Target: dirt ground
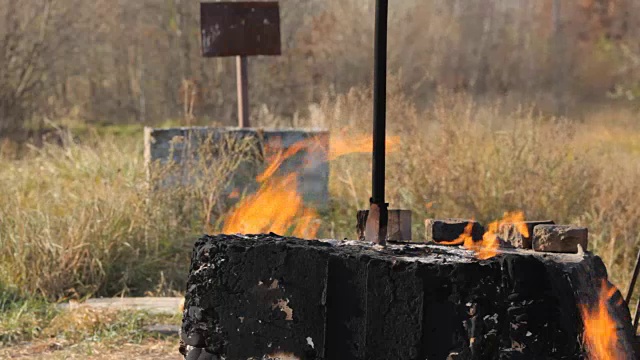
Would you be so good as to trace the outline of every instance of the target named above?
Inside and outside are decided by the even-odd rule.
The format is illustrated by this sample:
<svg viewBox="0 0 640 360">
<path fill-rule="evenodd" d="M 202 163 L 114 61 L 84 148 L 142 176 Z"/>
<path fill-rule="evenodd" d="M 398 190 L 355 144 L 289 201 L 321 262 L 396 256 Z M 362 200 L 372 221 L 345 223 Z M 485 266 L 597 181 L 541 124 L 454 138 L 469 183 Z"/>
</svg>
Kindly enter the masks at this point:
<svg viewBox="0 0 640 360">
<path fill-rule="evenodd" d="M 178 351 L 178 340 L 148 340 L 141 344 L 132 344 L 106 345 L 99 343 L 83 342 L 79 344 L 68 346 L 62 343 L 55 341 L 44 341 L 24 344 L 2 349 L 0 349 L 0 359 L 79 359 L 96 360 L 108 359 L 121 360 L 139 359 L 170 360 L 181 360 L 182 358 Z"/>
</svg>

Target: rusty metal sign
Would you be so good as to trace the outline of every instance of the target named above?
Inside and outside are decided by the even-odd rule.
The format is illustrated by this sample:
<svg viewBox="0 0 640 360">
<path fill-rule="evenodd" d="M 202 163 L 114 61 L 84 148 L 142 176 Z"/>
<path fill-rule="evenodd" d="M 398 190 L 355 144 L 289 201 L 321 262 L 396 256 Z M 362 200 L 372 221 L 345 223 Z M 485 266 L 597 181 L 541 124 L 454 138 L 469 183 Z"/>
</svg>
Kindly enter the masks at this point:
<svg viewBox="0 0 640 360">
<path fill-rule="evenodd" d="M 201 22 L 202 54 L 206 57 L 243 56 L 268 55 L 281 55 L 280 21 L 279 6 L 277 2 L 216 2 L 214 3 L 201 3 Z"/>
</svg>

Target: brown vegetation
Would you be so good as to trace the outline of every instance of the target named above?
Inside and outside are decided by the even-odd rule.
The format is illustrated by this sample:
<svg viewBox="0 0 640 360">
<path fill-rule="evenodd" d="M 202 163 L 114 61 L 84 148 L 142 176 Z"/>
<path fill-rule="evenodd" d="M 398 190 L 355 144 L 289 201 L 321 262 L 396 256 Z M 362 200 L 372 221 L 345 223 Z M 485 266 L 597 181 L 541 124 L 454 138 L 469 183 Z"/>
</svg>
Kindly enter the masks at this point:
<svg viewBox="0 0 640 360">
<path fill-rule="evenodd" d="M 389 199 L 393 206 L 414 210 L 414 235 L 417 239 L 424 233 L 420 219 L 431 217 L 473 217 L 485 223 L 500 217 L 504 211 L 524 210 L 528 219 L 553 219 L 560 223 L 576 223 L 590 227 L 592 249 L 603 255 L 615 280 L 621 285 L 627 281 L 640 240 L 635 234 L 640 213 L 633 196 L 640 188 L 640 165 L 635 159 L 640 148 L 640 129 L 633 123 L 634 113 L 597 112 L 581 123 L 538 115 L 528 108 L 512 111 L 499 104 L 481 105 L 463 95 L 441 94 L 431 107 L 419 111 L 394 84 L 391 88 L 389 111 L 390 134 L 399 137 L 398 151 L 389 154 Z M 181 288 L 193 236 L 218 230 L 224 225 L 225 209 L 217 205 L 226 176 L 215 175 L 224 170 L 201 165 L 211 175 L 196 183 L 169 191 L 149 191 L 139 138 L 94 136 L 64 148 L 52 145 L 36 149 L 17 160 L 7 157 L 0 158 L 0 218 L 0 284 L 23 294 L 41 294 L 54 299 L 66 296 L 76 297 L 88 294 L 141 294 L 161 283 L 160 293 Z M 332 161 L 330 184 L 332 212 L 322 216 L 319 236 L 354 238 L 356 210 L 364 208 L 370 189 L 370 159 L 368 154 L 351 154 Z M 314 115 L 300 123 L 328 127 L 341 136 L 350 128 L 365 131 L 370 128 L 371 109 L 369 91 L 354 89 L 347 94 L 327 99 L 311 110 Z M 239 160 L 231 156 L 228 163 L 236 168 Z"/>
<path fill-rule="evenodd" d="M 169 118 L 213 120 L 223 124 L 234 124 L 235 115 L 235 64 L 232 58 L 206 59 L 201 57 L 199 41 L 199 2 L 183 0 L 97 1 L 8 0 L 0 3 L 0 132 L 14 128 L 38 126 L 43 118 L 77 117 L 84 120 L 114 123 L 135 122 L 149 124 L 160 123 Z M 409 0 L 393 3 L 390 24 L 390 72 L 399 74 L 403 90 L 421 109 L 431 103 L 438 89 L 466 92 L 479 97 L 505 97 L 514 103 L 535 101 L 544 110 L 580 109 L 587 100 L 590 105 L 614 97 L 637 102 L 640 83 L 638 38 L 640 30 L 635 14 L 640 13 L 640 3 L 632 0 L 548 0 L 540 1 L 432 0 L 428 1 Z M 372 63 L 373 2 L 334 0 L 281 0 L 283 56 L 252 58 L 250 62 L 252 116 L 261 119 L 265 113 L 285 118 L 285 125 L 295 125 L 295 114 L 306 115 L 308 103 L 318 102 L 327 94 L 341 94 L 352 88 L 370 85 Z"/>
<path fill-rule="evenodd" d="M 142 151 L 141 127 L 179 118 L 181 123 L 235 124 L 235 65 L 232 59 L 202 59 L 199 54 L 198 2 L 182 0 L 97 1 L 0 1 L 0 287 L 0 312 L 20 315 L 10 325 L 19 340 L 40 336 L 19 331 L 41 326 L 17 307 L 7 311 L 6 305 L 37 297 L 54 300 L 94 295 L 171 294 L 182 289 L 193 237 L 221 229 L 227 214 L 219 199 L 229 173 L 238 167 L 238 157 L 228 156 L 226 167 L 210 168 L 206 155 L 198 165 L 208 175 L 191 186 L 156 192 L 148 186 Z M 637 121 L 640 92 L 640 50 L 638 46 L 640 2 L 631 0 L 512 0 L 405 0 L 393 4 L 390 26 L 390 44 L 389 133 L 398 139 L 388 161 L 389 200 L 394 207 L 414 210 L 414 238 L 423 236 L 422 218 L 472 217 L 486 224 L 506 211 L 523 210 L 528 219 L 547 219 L 590 227 L 590 249 L 603 256 L 614 282 L 624 289 L 639 246 L 640 209 L 634 196 L 640 191 L 640 125 Z M 371 130 L 372 106 L 369 86 L 372 64 L 373 3 L 351 0 L 281 0 L 284 53 L 281 57 L 250 59 L 252 123 L 267 127 L 325 127 L 341 138 Z M 319 237 L 354 238 L 356 210 L 365 208 L 370 189 L 370 157 L 367 153 L 343 156 L 331 162 L 331 212 L 322 214 Z M 0 328 L 7 329 L 13 317 L 5 316 Z M 49 130 L 52 119 L 67 126 Z M 116 124 L 111 127 L 94 127 L 95 122 Z M 16 144 L 28 139 L 35 146 Z"/>
</svg>

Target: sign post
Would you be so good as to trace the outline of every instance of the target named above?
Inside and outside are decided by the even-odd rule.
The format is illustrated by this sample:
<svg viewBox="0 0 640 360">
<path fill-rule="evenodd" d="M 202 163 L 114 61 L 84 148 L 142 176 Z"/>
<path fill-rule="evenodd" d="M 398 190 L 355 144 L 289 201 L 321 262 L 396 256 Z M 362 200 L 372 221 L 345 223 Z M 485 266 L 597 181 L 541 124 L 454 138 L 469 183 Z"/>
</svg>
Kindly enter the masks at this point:
<svg viewBox="0 0 640 360">
<path fill-rule="evenodd" d="M 279 4 L 275 2 L 216 2 L 214 3 L 201 3 L 201 26 L 202 56 L 207 57 L 236 57 L 238 108 L 238 125 L 242 128 L 250 127 L 249 100 L 248 57 L 262 55 L 281 55 L 280 23 Z"/>
<path fill-rule="evenodd" d="M 248 60 L 246 56 L 236 56 L 237 89 L 238 107 L 238 124 L 240 128 L 246 128 L 251 127 L 250 123 L 249 114 L 248 78 Z"/>
</svg>

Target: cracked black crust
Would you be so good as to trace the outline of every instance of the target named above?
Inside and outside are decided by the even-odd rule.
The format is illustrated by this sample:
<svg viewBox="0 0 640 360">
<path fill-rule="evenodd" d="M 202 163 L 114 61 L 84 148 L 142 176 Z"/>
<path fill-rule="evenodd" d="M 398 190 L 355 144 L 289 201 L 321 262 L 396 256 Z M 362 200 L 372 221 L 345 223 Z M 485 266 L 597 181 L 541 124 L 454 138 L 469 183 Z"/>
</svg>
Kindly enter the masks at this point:
<svg viewBox="0 0 640 360">
<path fill-rule="evenodd" d="M 204 236 L 194 246 L 183 317 L 181 353 L 188 354 L 186 345 L 205 350 L 215 359 L 259 359 L 277 352 L 291 353 L 302 359 L 583 359 L 582 324 L 577 303 L 594 302 L 600 285 L 593 279 L 607 279 L 606 269 L 599 258 L 588 254 L 583 257 L 542 256 L 513 250 L 481 262 L 456 249 L 407 245 L 381 249 L 361 243 L 324 242 L 285 238 L 272 234 L 245 236 Z M 621 346 L 628 347 L 630 318 L 627 306 L 617 306 L 614 311 L 621 324 Z M 277 303 L 285 300 L 294 313 L 291 320 Z"/>
</svg>

